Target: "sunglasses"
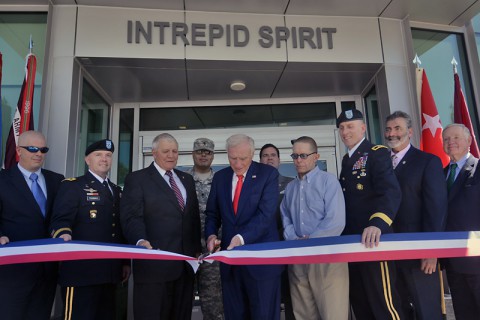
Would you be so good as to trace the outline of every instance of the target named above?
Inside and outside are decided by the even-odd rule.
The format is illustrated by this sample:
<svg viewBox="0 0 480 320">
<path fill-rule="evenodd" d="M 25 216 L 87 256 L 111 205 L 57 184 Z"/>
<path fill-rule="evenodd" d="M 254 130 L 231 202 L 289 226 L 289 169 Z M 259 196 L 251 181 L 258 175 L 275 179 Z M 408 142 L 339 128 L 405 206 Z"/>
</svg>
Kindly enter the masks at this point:
<svg viewBox="0 0 480 320">
<path fill-rule="evenodd" d="M 47 153 L 49 150 L 49 148 L 47 147 L 42 147 L 28 146 L 18 146 L 26 150 L 31 153 L 36 153 L 40 151 L 43 154 Z"/>
<path fill-rule="evenodd" d="M 303 159 L 307 159 L 310 155 L 315 154 L 318 152 L 313 152 L 309 154 L 301 153 L 303 154 L 298 154 L 294 153 L 290 155 L 292 159 L 296 160 L 296 159 L 300 158 Z"/>
</svg>

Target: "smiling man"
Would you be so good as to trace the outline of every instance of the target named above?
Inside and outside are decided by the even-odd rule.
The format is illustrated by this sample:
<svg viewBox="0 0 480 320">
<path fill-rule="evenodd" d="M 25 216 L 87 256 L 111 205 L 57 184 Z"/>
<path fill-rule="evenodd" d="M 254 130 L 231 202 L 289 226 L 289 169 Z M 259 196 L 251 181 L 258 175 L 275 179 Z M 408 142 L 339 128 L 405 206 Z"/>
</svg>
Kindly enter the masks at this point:
<svg viewBox="0 0 480 320">
<path fill-rule="evenodd" d="M 446 231 L 465 231 L 480 230 L 480 170 L 478 166 L 478 161 L 469 151 L 472 137 L 469 129 L 462 124 L 451 124 L 446 127 L 442 134 L 444 150 L 450 158 L 450 165 L 444 169 L 449 187 L 448 198 L 448 213 L 446 227 Z M 469 257 L 467 258 L 455 258 L 445 259 L 448 281 L 451 291 L 454 310 L 456 319 L 474 320 L 478 318 L 480 313 L 480 257 Z"/>
<path fill-rule="evenodd" d="M 198 256 L 201 252 L 199 207 L 195 187 L 195 183 L 191 175 L 176 169 L 178 158 L 178 143 L 174 137 L 166 132 L 154 137 L 152 144 L 152 152 L 154 160 L 150 166 L 127 175 L 120 210 L 122 226 L 126 237 L 129 242 L 149 249 L 158 249 L 190 256 Z M 194 283 L 194 273 L 191 267 L 184 261 L 173 261 L 133 260 L 134 287 L 133 298 L 134 319 L 138 320 L 149 319 L 173 319 L 184 320 L 191 319 Z"/>
<path fill-rule="evenodd" d="M 368 248 L 379 245 L 381 234 L 392 232 L 392 224 L 401 201 L 401 191 L 394 173 L 388 149 L 381 145 L 374 145 L 365 139 L 366 126 L 361 111 L 355 109 L 343 111 L 337 119 L 337 124 L 340 136 L 348 150 L 342 161 L 340 180 L 346 203 L 346 226 L 343 234 L 360 234 L 362 243 Z M 399 297 L 395 287 L 396 272 L 394 263 L 387 261 L 367 262 L 349 263 L 350 285 L 350 299 L 356 319 L 360 320 L 381 319 L 403 319 L 402 313 L 399 307 Z"/>
<path fill-rule="evenodd" d="M 397 111 L 386 118 L 385 131 L 384 135 L 386 143 L 391 149 L 392 164 L 401 189 L 402 199 L 399 209 L 392 225 L 395 232 L 439 232 L 444 230 L 447 212 L 447 189 L 441 161 L 437 156 L 419 150 L 410 144 L 410 140 L 413 134 L 412 121 L 409 115 L 401 111 Z M 397 287 L 401 301 L 404 314 L 410 319 L 427 320 L 442 319 L 439 276 L 437 270 L 437 258 L 396 261 L 398 276 Z"/>
<path fill-rule="evenodd" d="M 121 193 L 121 188 L 111 182 L 107 176 L 111 168 L 114 146 L 111 140 L 105 139 L 93 143 L 86 148 L 85 155 L 85 162 L 89 168 L 86 174 L 77 178 L 71 178 L 63 181 L 54 206 L 50 229 L 52 237 L 65 239 L 65 241 L 78 240 L 111 243 L 125 243 L 120 225 L 119 214 L 119 208 Z M 59 283 L 61 287 L 64 306 L 64 319 L 114 319 L 116 308 L 115 304 L 116 284 L 127 281 L 130 274 L 130 260 L 97 259 L 93 260 L 65 261 L 60 264 L 59 273 Z"/>
<path fill-rule="evenodd" d="M 278 197 L 278 172 L 274 167 L 252 161 L 255 149 L 253 138 L 242 134 L 238 134 L 227 138 L 226 147 L 230 166 L 217 172 L 214 177 L 206 209 L 207 216 L 205 226 L 205 234 L 207 238 L 207 247 L 210 252 L 214 251 L 219 244 L 222 250 L 229 250 L 244 244 L 278 241 L 279 237 L 276 226 L 276 213 Z M 237 266 L 221 263 L 220 267 L 222 284 L 225 319 L 270 319 L 275 320 L 280 318 L 280 275 L 284 266 L 272 265 L 253 265 Z M 222 226 L 222 241 L 218 240 L 219 227 Z"/>
</svg>

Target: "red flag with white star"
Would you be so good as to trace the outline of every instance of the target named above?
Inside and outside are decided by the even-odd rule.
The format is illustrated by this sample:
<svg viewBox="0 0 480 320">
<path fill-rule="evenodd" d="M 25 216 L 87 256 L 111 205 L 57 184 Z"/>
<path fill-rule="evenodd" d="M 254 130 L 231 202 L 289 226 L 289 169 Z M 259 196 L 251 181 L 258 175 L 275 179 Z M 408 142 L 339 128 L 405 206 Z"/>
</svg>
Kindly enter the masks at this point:
<svg viewBox="0 0 480 320">
<path fill-rule="evenodd" d="M 417 82 L 417 95 L 421 109 L 422 128 L 422 132 L 420 144 L 420 149 L 426 152 L 431 153 L 437 156 L 441 159 L 443 166 L 447 166 L 450 160 L 443 150 L 442 135 L 443 128 L 441 122 L 438 112 L 429 84 L 426 74 L 423 68 L 416 68 Z"/>
<path fill-rule="evenodd" d="M 455 71 L 454 78 L 455 87 L 454 94 L 454 122 L 457 123 L 464 124 L 470 131 L 472 137 L 472 141 L 470 147 L 470 152 L 474 157 L 479 158 L 479 151 L 478 146 L 472 124 L 468 109 L 462 89 L 460 83 L 458 74 Z"/>
</svg>

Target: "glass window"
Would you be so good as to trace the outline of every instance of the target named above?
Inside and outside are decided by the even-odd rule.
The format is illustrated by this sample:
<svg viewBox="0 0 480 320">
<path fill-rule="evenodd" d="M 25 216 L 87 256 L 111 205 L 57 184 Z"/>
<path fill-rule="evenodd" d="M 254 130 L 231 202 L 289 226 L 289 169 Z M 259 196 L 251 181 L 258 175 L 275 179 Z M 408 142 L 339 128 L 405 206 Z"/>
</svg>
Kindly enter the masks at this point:
<svg viewBox="0 0 480 320">
<path fill-rule="evenodd" d="M 472 20 L 472 24 L 474 32 L 475 32 L 475 36 L 477 48 L 477 52 L 479 56 L 479 62 L 480 60 L 480 14 L 477 14 Z"/>
<path fill-rule="evenodd" d="M 2 124 L 1 123 L 3 141 L 6 141 L 12 122 L 15 110 L 19 99 L 21 87 L 25 76 L 25 59 L 29 51 L 29 41 L 31 35 L 34 44 L 33 52 L 36 56 L 37 61 L 34 94 L 33 104 L 34 128 L 37 128 L 39 120 L 41 93 L 47 25 L 47 13 L 0 13 L 0 50 L 3 56 L 3 67 L 1 88 Z M 1 143 L 1 148 L 4 148 L 5 143 Z"/>
<path fill-rule="evenodd" d="M 126 175 L 132 171 L 132 159 L 131 155 L 133 154 L 133 138 L 134 116 L 134 108 L 130 109 L 120 109 L 120 115 L 118 153 L 118 163 L 117 184 L 121 185 L 123 186 Z"/>
<path fill-rule="evenodd" d="M 381 122 L 379 114 L 378 102 L 376 94 L 376 89 L 377 88 L 373 87 L 364 98 L 366 114 L 365 115 L 368 133 L 369 140 L 374 144 L 383 144 L 383 137 L 381 127 Z"/>
<path fill-rule="evenodd" d="M 451 62 L 453 57 L 458 63 L 458 74 L 468 107 L 476 135 L 478 138 L 478 118 L 471 88 L 471 84 L 469 70 L 465 50 L 464 40 L 461 34 L 443 32 L 430 30 L 412 29 L 414 51 L 419 57 L 421 61 L 421 66 L 426 72 L 434 99 L 443 125 L 444 127 L 453 122 L 454 115 L 453 110 L 454 81 L 453 76 L 453 68 Z"/>
<path fill-rule="evenodd" d="M 82 96 L 82 103 L 80 121 L 79 144 L 76 175 L 78 176 L 82 175 L 86 172 L 87 167 L 84 161 L 84 155 L 87 146 L 96 141 L 108 138 L 109 126 L 109 118 L 110 106 L 94 89 L 86 80 L 83 81 Z"/>
<path fill-rule="evenodd" d="M 203 107 L 183 108 L 162 108 L 140 109 L 140 131 L 191 129 L 238 127 L 254 127 L 295 126 L 335 124 L 336 115 L 335 102 L 328 102 L 326 103 L 292 104 L 278 105 L 260 105 L 238 106 Z"/>
</svg>

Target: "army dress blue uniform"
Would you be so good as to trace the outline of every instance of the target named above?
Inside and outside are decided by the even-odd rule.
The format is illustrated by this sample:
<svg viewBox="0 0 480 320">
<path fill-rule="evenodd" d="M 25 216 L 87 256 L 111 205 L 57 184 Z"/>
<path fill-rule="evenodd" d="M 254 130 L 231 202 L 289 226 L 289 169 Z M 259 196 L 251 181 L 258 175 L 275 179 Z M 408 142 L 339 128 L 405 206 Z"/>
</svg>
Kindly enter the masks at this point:
<svg viewBox="0 0 480 320">
<path fill-rule="evenodd" d="M 62 183 L 57 199 L 54 206 L 53 215 L 50 228 L 52 237 L 57 238 L 64 234 L 70 234 L 73 241 L 77 240 L 110 243 L 125 243 L 122 233 L 119 216 L 119 205 L 121 194 L 121 188 L 108 181 L 110 188 L 106 188 L 90 171 L 86 175 L 76 178 L 65 179 Z M 72 319 L 115 319 L 115 285 L 122 281 L 122 267 L 130 261 L 114 259 L 99 259 L 95 260 L 62 261 L 59 268 L 59 284 L 62 288 L 62 293 L 66 307 L 66 314 L 71 313 Z"/>
<path fill-rule="evenodd" d="M 340 180 L 346 203 L 346 224 L 343 235 L 362 234 L 365 228 L 372 226 L 378 227 L 383 234 L 392 232 L 391 225 L 401 202 L 401 191 L 393 170 L 389 152 L 385 146 L 374 145 L 365 139 L 350 157 L 347 153 L 342 162 L 342 168 Z M 366 319 L 377 319 L 381 320 L 392 319 L 403 319 L 399 305 L 398 295 L 395 289 L 395 268 L 393 263 L 385 261 L 349 263 L 350 285 L 350 300 L 357 320 Z"/>
</svg>

